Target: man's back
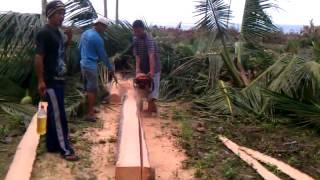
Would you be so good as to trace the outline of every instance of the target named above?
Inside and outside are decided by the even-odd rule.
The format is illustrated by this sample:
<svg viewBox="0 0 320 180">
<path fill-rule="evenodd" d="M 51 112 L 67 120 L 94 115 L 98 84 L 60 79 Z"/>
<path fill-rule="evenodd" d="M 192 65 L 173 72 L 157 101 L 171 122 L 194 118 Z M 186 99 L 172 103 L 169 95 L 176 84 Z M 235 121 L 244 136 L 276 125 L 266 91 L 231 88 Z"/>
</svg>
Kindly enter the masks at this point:
<svg viewBox="0 0 320 180">
<path fill-rule="evenodd" d="M 100 51 L 99 53 L 99 49 L 104 48 L 104 45 L 103 40 L 98 33 L 94 29 L 90 29 L 86 31 L 81 35 L 81 36 L 79 48 L 80 48 L 81 56 L 81 60 L 80 62 L 82 66 L 86 68 L 95 70 L 97 67 L 97 60 L 103 58 L 104 58 Z"/>
</svg>

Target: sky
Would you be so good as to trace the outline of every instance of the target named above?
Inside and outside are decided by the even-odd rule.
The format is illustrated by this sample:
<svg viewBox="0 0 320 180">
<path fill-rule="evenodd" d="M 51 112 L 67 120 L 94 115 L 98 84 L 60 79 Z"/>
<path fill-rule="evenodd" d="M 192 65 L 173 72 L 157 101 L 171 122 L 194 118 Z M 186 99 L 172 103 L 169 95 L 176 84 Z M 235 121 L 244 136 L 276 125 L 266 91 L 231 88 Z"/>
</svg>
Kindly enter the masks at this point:
<svg viewBox="0 0 320 180">
<path fill-rule="evenodd" d="M 119 0 L 119 18 L 122 20 L 126 20 L 132 22 L 136 19 L 145 19 L 149 24 L 156 25 L 176 26 L 180 22 L 186 26 L 192 26 L 199 18 L 195 16 L 195 6 L 198 0 L 123 0 Z M 309 24 L 310 20 L 313 19 L 316 25 L 320 25 L 320 15 L 319 11 L 320 5 L 320 0 L 272 0 L 281 8 L 277 10 L 269 10 L 269 13 L 276 24 L 301 25 L 305 25 Z M 40 13 L 41 9 L 41 0 L 0 0 L 0 11 L 10 11 L 29 13 Z M 232 0 L 231 8 L 233 17 L 232 22 L 235 23 L 241 23 L 241 21 L 245 0 Z M 114 19 L 115 15 L 115 0 L 108 0 L 108 18 Z M 90 0 L 98 13 L 103 14 L 103 0 Z M 229 2 L 230 0 L 226 0 L 224 1 Z"/>
</svg>

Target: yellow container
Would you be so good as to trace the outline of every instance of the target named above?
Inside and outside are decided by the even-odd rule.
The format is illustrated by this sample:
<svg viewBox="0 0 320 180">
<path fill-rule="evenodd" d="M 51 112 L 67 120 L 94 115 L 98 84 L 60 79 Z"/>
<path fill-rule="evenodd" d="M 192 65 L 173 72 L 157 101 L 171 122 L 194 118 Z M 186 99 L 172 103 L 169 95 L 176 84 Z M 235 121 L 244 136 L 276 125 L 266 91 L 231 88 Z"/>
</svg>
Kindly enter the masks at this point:
<svg viewBox="0 0 320 180">
<path fill-rule="evenodd" d="M 45 111 L 43 106 L 41 106 L 41 107 L 37 114 L 37 132 L 39 135 L 43 135 L 46 134 L 47 126 L 47 116 L 46 111 Z"/>
<path fill-rule="evenodd" d="M 47 117 L 38 117 L 37 120 L 37 132 L 39 135 L 43 135 L 46 134 Z"/>
</svg>

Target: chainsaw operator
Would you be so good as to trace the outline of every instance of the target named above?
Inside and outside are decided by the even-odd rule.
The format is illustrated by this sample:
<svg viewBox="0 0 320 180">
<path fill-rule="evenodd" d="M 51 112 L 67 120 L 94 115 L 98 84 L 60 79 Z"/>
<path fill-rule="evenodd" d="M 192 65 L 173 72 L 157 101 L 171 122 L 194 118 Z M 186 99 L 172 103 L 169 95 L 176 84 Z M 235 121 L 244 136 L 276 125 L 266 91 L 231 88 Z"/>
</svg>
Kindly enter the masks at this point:
<svg viewBox="0 0 320 180">
<path fill-rule="evenodd" d="M 153 87 L 151 92 L 148 98 L 148 106 L 147 113 L 157 113 L 157 108 L 155 102 L 158 99 L 159 95 L 160 77 L 161 69 L 160 56 L 159 49 L 155 41 L 151 35 L 145 32 L 145 26 L 142 20 L 136 20 L 133 24 L 133 30 L 134 34 L 133 43 L 133 53 L 135 57 L 136 63 L 136 76 L 139 76 L 140 73 L 146 74 L 152 78 L 153 82 Z"/>
</svg>

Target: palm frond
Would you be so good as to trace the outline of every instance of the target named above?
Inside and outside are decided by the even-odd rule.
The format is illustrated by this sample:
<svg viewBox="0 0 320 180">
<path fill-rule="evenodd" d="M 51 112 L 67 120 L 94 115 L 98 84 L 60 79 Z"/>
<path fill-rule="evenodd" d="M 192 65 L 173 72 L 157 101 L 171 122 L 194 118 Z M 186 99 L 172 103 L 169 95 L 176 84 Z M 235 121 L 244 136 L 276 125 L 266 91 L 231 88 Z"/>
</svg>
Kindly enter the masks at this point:
<svg viewBox="0 0 320 180">
<path fill-rule="evenodd" d="M 13 103 L 9 103 L 9 102 L 7 103 L 1 103 L 0 106 L 1 109 L 8 114 L 17 118 L 23 122 L 24 122 L 25 126 L 26 127 L 27 127 L 34 114 L 35 114 L 37 109 L 34 107 L 30 105 L 24 105 Z"/>
<path fill-rule="evenodd" d="M 97 18 L 97 14 L 90 0 L 68 0 L 66 4 L 66 14 L 65 18 L 64 25 L 69 26 L 83 27 L 87 26 L 91 24 L 93 20 Z"/>
<path fill-rule="evenodd" d="M 233 114 L 230 112 L 230 108 L 228 104 L 227 99 L 230 95 L 231 91 L 228 90 L 230 90 L 229 87 L 225 87 L 228 89 L 226 94 L 223 88 L 217 87 L 216 89 L 208 91 L 204 95 L 200 97 L 194 98 L 193 103 L 193 109 L 198 111 L 201 112 L 206 112 L 210 114 L 223 115 L 228 115 Z"/>
<path fill-rule="evenodd" d="M 0 14 L 0 40 L 1 38 L 0 45 L 0 60 L 17 59 L 30 59 L 30 52 L 33 47 L 34 49 L 34 42 L 35 36 L 41 25 L 40 15 L 36 14 L 25 14 L 10 12 Z"/>
<path fill-rule="evenodd" d="M 109 56 L 113 56 L 117 53 L 121 52 L 121 55 L 124 55 L 130 52 L 132 44 L 132 27 L 130 23 L 126 21 L 118 21 L 118 23 L 117 24 L 110 22 L 110 24 L 107 28 L 105 33 L 106 45 L 106 49 Z"/>
<path fill-rule="evenodd" d="M 240 91 L 235 90 L 232 94 L 231 98 L 234 105 L 238 110 L 240 114 L 246 115 L 251 114 L 252 114 L 258 117 L 267 117 L 272 114 L 271 113 L 270 111 L 266 111 L 265 106 L 267 99 L 265 98 L 260 90 L 260 88 L 256 87 L 251 87 L 251 88 Z"/>
<path fill-rule="evenodd" d="M 262 37 L 267 33 L 273 32 L 278 30 L 277 26 L 274 25 L 272 21 L 270 16 L 266 13 L 266 10 L 276 7 L 277 6 L 269 1 L 271 0 L 246 0 L 244 12 L 242 20 L 241 31 L 241 35 L 244 40 L 248 42 L 255 42 L 253 41 L 258 39 L 256 38 Z"/>
<path fill-rule="evenodd" d="M 198 28 L 203 28 L 203 27 L 211 31 L 215 31 L 217 32 L 216 37 L 217 38 L 225 37 L 227 32 L 228 24 L 230 17 L 231 12 L 230 11 L 229 5 L 225 4 L 224 0 L 202 0 L 204 1 L 199 1 L 199 3 L 196 7 L 196 16 L 200 16 L 200 20 L 196 23 Z"/>
<path fill-rule="evenodd" d="M 320 125 L 319 119 L 320 115 L 320 103 L 318 102 L 307 102 L 299 101 L 298 99 L 290 97 L 284 94 L 275 92 L 265 89 L 264 88 L 263 93 L 270 98 L 273 106 L 276 110 L 281 111 L 285 114 L 288 115 L 288 113 L 298 116 L 299 119 L 295 119 L 298 121 L 298 124 L 308 124 L 315 125 L 319 127 Z"/>
</svg>

